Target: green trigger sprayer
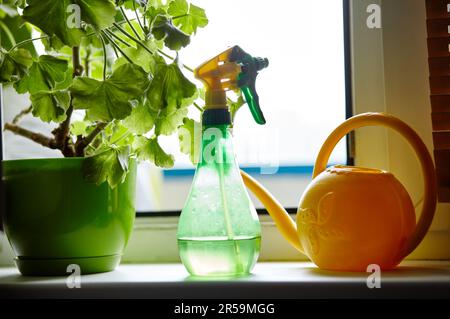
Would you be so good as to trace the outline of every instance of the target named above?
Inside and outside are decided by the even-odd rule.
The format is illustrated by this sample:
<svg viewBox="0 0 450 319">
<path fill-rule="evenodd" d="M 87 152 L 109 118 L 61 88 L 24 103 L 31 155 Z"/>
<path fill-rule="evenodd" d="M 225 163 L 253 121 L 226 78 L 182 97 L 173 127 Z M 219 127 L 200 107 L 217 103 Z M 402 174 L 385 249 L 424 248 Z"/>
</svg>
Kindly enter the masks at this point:
<svg viewBox="0 0 450 319">
<path fill-rule="evenodd" d="M 266 124 L 259 105 L 259 99 L 255 89 L 257 72 L 268 66 L 268 59 L 253 57 L 236 45 L 199 66 L 193 74 L 205 84 L 206 91 L 204 111 L 202 115 L 202 137 L 200 157 L 190 192 L 180 217 L 177 235 L 181 260 L 190 274 L 199 276 L 230 275 L 243 275 L 249 273 L 255 264 L 259 254 L 261 230 L 256 211 L 244 186 L 234 155 L 230 130 L 231 120 L 226 101 L 226 91 L 240 89 L 242 92 L 255 120 L 259 124 Z"/>
</svg>

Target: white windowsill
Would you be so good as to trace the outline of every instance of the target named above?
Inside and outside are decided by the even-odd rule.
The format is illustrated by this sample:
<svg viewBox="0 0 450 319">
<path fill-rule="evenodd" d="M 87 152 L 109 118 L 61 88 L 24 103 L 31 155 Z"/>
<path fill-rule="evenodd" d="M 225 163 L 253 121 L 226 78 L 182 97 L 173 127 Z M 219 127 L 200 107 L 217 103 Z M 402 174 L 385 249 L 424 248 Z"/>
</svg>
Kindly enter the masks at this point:
<svg viewBox="0 0 450 319">
<path fill-rule="evenodd" d="M 449 297 L 450 291 L 450 261 L 407 261 L 394 271 L 381 273 L 381 289 L 369 289 L 366 284 L 369 273 L 340 273 L 318 270 L 313 264 L 306 262 L 284 262 L 258 263 L 251 276 L 237 279 L 220 279 L 202 280 L 190 278 L 181 264 L 123 264 L 113 272 L 81 276 L 81 288 L 68 289 L 66 285 L 67 277 L 25 277 L 20 275 L 16 268 L 10 267 L 0 268 L 0 298 L 165 298 L 389 298 L 422 297 L 426 298 Z"/>
</svg>

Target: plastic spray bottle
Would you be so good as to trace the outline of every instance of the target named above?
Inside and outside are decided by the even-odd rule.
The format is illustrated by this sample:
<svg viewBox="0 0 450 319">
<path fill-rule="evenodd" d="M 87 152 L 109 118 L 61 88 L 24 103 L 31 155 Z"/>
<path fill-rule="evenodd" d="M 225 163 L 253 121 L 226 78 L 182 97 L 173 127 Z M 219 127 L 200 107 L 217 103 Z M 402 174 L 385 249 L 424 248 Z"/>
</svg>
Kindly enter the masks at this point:
<svg viewBox="0 0 450 319">
<path fill-rule="evenodd" d="M 257 214 L 244 185 L 235 159 L 230 128 L 231 120 L 227 104 L 226 90 L 241 90 L 257 124 L 266 124 L 259 105 L 259 99 L 255 89 L 255 82 L 258 71 L 268 66 L 268 59 L 253 57 L 236 45 L 199 66 L 193 74 L 205 84 L 205 107 L 202 116 L 202 139 L 200 156 L 191 189 L 180 217 L 177 235 L 179 251 L 182 262 L 191 275 L 202 276 L 238 276 L 248 274 L 254 266 L 259 256 L 261 229 Z"/>
</svg>

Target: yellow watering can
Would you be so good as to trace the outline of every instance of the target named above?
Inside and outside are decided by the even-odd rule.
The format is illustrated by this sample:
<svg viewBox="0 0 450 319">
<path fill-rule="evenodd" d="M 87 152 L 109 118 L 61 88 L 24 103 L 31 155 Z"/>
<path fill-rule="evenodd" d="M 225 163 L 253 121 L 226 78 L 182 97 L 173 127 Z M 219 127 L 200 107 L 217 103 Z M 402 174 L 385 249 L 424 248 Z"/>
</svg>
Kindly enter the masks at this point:
<svg viewBox="0 0 450 319">
<path fill-rule="evenodd" d="M 245 173 L 241 172 L 245 184 L 264 205 L 284 237 L 297 249 L 306 255 L 320 268 L 329 270 L 350 271 L 366 271 L 369 264 L 377 264 L 382 269 L 391 269 L 395 267 L 419 245 L 428 230 L 433 218 L 436 206 L 436 177 L 432 159 L 425 145 L 415 131 L 399 119 L 383 113 L 365 113 L 353 117 L 339 125 L 327 138 L 318 155 L 313 172 L 313 179 L 301 197 L 297 213 L 297 226 L 279 202 L 261 185 L 254 179 Z M 340 139 L 352 130 L 365 126 L 385 126 L 397 131 L 410 142 L 420 161 L 424 180 L 424 195 L 423 206 L 420 218 L 416 226 L 414 205 L 404 186 L 390 173 L 382 170 L 358 167 L 338 165 L 326 168 L 330 154 Z"/>
</svg>

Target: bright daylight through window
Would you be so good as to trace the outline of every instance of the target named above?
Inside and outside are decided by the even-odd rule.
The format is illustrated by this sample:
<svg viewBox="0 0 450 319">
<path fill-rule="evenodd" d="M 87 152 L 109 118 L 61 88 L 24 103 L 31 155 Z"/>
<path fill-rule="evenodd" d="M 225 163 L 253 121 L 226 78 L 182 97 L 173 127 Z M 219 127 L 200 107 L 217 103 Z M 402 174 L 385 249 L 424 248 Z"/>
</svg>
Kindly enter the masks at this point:
<svg viewBox="0 0 450 319">
<path fill-rule="evenodd" d="M 263 126 L 256 125 L 247 107 L 243 107 L 237 114 L 234 131 L 234 145 L 240 165 L 247 166 L 295 166 L 312 164 L 320 146 L 331 130 L 345 118 L 345 110 L 343 16 L 342 2 L 333 0 L 321 1 L 296 1 L 284 0 L 276 3 L 278 8 L 289 8 L 289 10 L 274 13 L 271 1 L 251 0 L 242 1 L 230 0 L 225 2 L 198 0 L 198 5 L 204 8 L 210 19 L 208 26 L 198 31 L 190 46 L 180 52 L 183 62 L 195 67 L 225 49 L 224 45 L 239 45 L 252 55 L 268 57 L 270 65 L 258 76 L 257 87 L 262 110 L 267 120 L 267 124 Z M 336 150 L 331 162 L 345 162 L 345 147 L 342 143 Z M 180 156 L 175 168 L 191 167 L 187 156 Z M 175 153 L 179 149 L 176 143 L 169 150 Z M 198 118 L 200 114 L 191 114 Z"/>
<path fill-rule="evenodd" d="M 256 88 L 260 98 L 261 107 L 267 121 L 266 125 L 259 125 L 255 123 L 247 106 L 238 111 L 233 131 L 236 156 L 241 167 L 256 167 L 256 178 L 264 178 L 265 186 L 277 195 L 286 207 L 297 206 L 298 196 L 310 179 L 310 169 L 325 138 L 345 117 L 345 80 L 343 14 L 342 2 L 333 0 L 319 1 L 294 1 L 284 0 L 277 3 L 277 7 L 290 9 L 275 13 L 270 1 L 250 0 L 243 1 L 233 0 L 224 2 L 199 0 L 198 5 L 204 8 L 210 18 L 209 26 L 199 31 L 189 47 L 181 52 L 182 61 L 195 67 L 225 49 L 224 45 L 239 45 L 252 55 L 268 57 L 270 66 L 259 74 Z M 167 199 L 165 208 L 181 209 L 190 184 L 191 178 L 180 178 L 180 169 L 194 168 L 186 155 L 180 154 L 176 138 L 164 140 L 165 146 L 179 158 L 174 168 L 175 172 L 165 171 L 164 187 L 180 190 L 182 200 L 174 205 L 178 198 Z M 343 139 L 333 153 L 330 163 L 346 163 L 345 143 Z M 190 114 L 198 120 L 201 115 L 194 111 Z"/>
</svg>

